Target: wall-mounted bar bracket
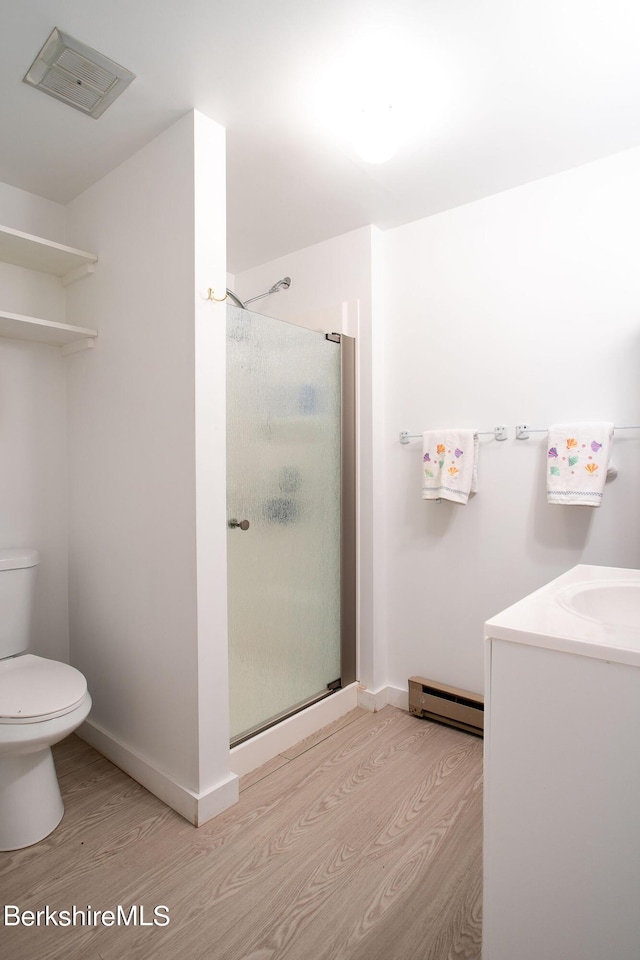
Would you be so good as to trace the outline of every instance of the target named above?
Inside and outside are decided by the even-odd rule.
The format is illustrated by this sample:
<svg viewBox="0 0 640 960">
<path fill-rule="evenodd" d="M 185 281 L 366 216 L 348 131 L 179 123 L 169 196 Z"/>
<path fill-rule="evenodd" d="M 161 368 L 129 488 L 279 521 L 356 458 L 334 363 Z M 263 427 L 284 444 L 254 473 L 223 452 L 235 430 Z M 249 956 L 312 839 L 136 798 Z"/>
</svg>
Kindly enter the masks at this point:
<svg viewBox="0 0 640 960">
<path fill-rule="evenodd" d="M 515 435 L 516 439 L 521 440 L 529 439 L 531 433 L 544 433 L 548 432 L 548 428 L 532 428 L 525 424 L 518 424 L 515 428 Z"/>
</svg>

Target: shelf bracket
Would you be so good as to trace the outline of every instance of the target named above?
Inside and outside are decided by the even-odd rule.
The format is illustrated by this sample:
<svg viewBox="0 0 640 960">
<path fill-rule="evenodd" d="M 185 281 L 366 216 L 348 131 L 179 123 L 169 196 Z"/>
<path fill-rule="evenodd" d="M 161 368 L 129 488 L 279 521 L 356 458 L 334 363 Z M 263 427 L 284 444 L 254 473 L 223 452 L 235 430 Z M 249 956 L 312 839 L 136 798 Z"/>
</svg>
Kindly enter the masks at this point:
<svg viewBox="0 0 640 960">
<path fill-rule="evenodd" d="M 61 351 L 62 355 L 69 355 L 89 349 L 93 349 L 95 346 L 95 338 L 83 338 L 63 345 L 61 347 Z"/>
<path fill-rule="evenodd" d="M 62 285 L 66 287 L 79 280 L 93 274 L 95 267 L 94 263 L 86 263 L 72 269 L 62 276 Z"/>
</svg>

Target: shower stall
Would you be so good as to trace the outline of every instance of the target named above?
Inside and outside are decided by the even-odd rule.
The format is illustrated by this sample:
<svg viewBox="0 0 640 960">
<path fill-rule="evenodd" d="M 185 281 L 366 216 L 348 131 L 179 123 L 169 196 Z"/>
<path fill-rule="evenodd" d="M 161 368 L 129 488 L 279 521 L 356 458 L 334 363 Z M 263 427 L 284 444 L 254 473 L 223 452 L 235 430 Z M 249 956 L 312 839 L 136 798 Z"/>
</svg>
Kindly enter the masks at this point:
<svg viewBox="0 0 640 960">
<path fill-rule="evenodd" d="M 229 660 L 231 745 L 235 745 L 356 680 L 355 582 L 355 340 L 341 335 L 321 333 L 250 311 L 234 294 L 233 301 L 241 306 L 227 304 L 227 471 Z M 269 293 L 285 287 L 281 280 Z"/>
</svg>

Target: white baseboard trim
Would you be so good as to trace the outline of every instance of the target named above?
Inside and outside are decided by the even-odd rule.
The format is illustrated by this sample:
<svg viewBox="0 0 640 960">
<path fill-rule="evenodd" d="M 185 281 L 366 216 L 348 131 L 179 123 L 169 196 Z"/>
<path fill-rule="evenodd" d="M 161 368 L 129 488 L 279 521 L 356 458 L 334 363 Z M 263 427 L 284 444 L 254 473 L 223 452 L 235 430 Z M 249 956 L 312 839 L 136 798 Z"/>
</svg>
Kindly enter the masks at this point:
<svg viewBox="0 0 640 960">
<path fill-rule="evenodd" d="M 197 793 L 179 784 L 166 774 L 155 767 L 133 750 L 119 741 L 97 723 L 88 719 L 76 730 L 76 734 L 157 797 L 195 826 L 200 826 L 237 802 L 239 793 L 238 776 L 232 772 L 202 793 Z"/>
<path fill-rule="evenodd" d="M 408 712 L 409 707 L 408 698 L 408 691 L 388 685 L 374 690 L 370 690 L 364 687 L 359 687 L 358 692 L 358 706 L 371 712 L 376 712 L 380 710 L 385 706 L 389 704 Z"/>
<path fill-rule="evenodd" d="M 230 766 L 232 771 L 239 776 L 243 776 L 257 768 L 342 716 L 358 706 L 358 684 L 354 683 L 313 704 L 297 714 L 284 720 L 230 750 Z"/>
<path fill-rule="evenodd" d="M 252 771 L 339 718 L 358 706 L 374 713 L 390 704 L 408 712 L 408 691 L 391 686 L 385 686 L 373 691 L 354 683 L 230 750 L 230 773 L 207 790 L 199 794 L 179 784 L 120 741 L 93 720 L 87 720 L 76 730 L 76 734 L 157 797 L 195 826 L 202 825 L 237 802 L 239 793 L 238 778 Z"/>
<path fill-rule="evenodd" d="M 409 694 L 408 689 L 403 689 L 392 686 L 387 686 L 387 703 L 407 712 L 409 711 Z"/>
</svg>

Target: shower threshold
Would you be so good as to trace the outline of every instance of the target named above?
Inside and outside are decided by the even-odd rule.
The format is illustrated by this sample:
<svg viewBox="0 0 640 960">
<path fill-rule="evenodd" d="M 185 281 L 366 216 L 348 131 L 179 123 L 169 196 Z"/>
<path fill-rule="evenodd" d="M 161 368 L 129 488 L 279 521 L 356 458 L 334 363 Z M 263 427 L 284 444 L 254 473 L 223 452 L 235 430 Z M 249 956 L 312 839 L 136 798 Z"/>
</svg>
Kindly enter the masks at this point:
<svg viewBox="0 0 640 960">
<path fill-rule="evenodd" d="M 355 681 L 329 695 L 324 694 L 307 702 L 293 716 L 289 710 L 287 716 L 266 729 L 264 729 L 230 749 L 230 768 L 237 776 L 242 777 L 275 758 L 357 707 L 359 684 Z"/>
<path fill-rule="evenodd" d="M 233 748 L 278 724 L 337 692 L 341 688 L 332 686 L 277 714 L 268 720 L 249 729 L 230 739 L 230 748 Z"/>
</svg>

